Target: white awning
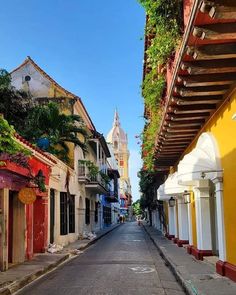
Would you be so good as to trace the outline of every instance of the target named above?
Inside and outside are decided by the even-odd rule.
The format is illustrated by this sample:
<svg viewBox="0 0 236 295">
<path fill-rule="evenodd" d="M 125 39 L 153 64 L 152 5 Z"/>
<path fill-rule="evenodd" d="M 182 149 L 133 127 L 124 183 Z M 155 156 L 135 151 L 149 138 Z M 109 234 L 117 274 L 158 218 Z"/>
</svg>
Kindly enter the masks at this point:
<svg viewBox="0 0 236 295">
<path fill-rule="evenodd" d="M 189 188 L 182 185 L 179 185 L 178 182 L 177 172 L 174 173 L 169 175 L 167 179 L 164 184 L 161 185 L 157 191 L 157 196 L 158 200 L 169 200 L 171 196 L 172 197 L 176 197 L 183 194 L 185 190 L 189 190 L 187 189 Z"/>
<path fill-rule="evenodd" d="M 199 138 L 196 147 L 188 154 L 184 156 L 183 160 L 179 162 L 178 169 L 178 182 L 183 185 L 194 185 L 197 180 L 206 179 L 213 179 L 217 177 L 222 177 L 222 172 L 220 164 L 220 159 L 218 150 L 217 145 L 213 136 L 209 133 L 203 133 Z"/>
<path fill-rule="evenodd" d="M 166 195 L 173 196 L 181 194 L 183 194 L 185 190 L 188 190 L 188 188 L 183 186 L 178 183 L 178 173 L 176 172 L 174 173 L 169 175 L 165 183 L 164 184 L 164 192 Z"/>
<path fill-rule="evenodd" d="M 163 184 L 158 188 L 157 193 L 157 199 L 161 201 L 168 200 L 169 200 L 169 196 L 165 195 L 164 190 L 164 184 Z"/>
</svg>

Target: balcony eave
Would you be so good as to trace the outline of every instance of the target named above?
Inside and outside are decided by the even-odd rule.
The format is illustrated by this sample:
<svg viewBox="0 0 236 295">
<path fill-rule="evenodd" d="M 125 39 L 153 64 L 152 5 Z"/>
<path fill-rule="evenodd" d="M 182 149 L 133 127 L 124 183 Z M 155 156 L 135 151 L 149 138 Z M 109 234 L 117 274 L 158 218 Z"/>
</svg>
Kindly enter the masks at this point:
<svg viewBox="0 0 236 295">
<path fill-rule="evenodd" d="M 90 191 L 98 194 L 108 195 L 109 193 L 109 191 L 102 185 L 98 182 L 89 182 L 85 184 L 85 188 Z"/>
</svg>

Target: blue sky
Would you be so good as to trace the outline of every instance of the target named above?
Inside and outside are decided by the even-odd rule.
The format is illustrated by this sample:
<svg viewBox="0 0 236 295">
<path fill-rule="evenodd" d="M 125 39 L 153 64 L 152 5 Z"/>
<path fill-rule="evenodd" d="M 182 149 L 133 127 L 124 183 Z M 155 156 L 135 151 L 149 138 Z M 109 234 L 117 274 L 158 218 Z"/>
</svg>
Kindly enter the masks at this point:
<svg viewBox="0 0 236 295">
<path fill-rule="evenodd" d="M 9 1 L 0 0 L 1 7 L 0 14 L 0 34 L 1 38 L 0 55 L 0 68 L 5 68 L 10 71 L 21 63 L 29 55 L 50 75 L 65 88 L 81 97 L 98 131 L 106 135 L 111 127 L 115 108 L 118 110 L 122 126 L 128 135 L 131 155 L 130 164 L 130 170 L 134 199 L 138 198 L 138 182 L 136 175 L 140 165 L 139 147 L 135 135 L 140 134 L 143 126 L 143 105 L 140 90 L 142 75 L 143 43 L 142 39 L 145 20 L 144 9 L 134 0 L 68 0 L 45 0 L 37 1 L 27 0 L 21 1 L 17 0 Z"/>
</svg>

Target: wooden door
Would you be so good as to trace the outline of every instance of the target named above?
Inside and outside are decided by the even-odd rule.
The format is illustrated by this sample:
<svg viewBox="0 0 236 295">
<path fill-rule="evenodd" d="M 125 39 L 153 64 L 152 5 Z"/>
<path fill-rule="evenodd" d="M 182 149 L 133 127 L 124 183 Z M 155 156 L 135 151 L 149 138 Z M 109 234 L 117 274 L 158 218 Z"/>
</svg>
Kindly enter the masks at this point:
<svg viewBox="0 0 236 295">
<path fill-rule="evenodd" d="M 13 203 L 14 193 L 13 191 L 9 191 L 9 208 L 8 213 L 9 211 L 8 226 L 8 262 L 11 263 L 12 263 L 13 257 Z"/>
<path fill-rule="evenodd" d="M 50 243 L 53 244 L 54 242 L 54 233 L 55 217 L 55 191 L 54 189 L 50 189 Z"/>
</svg>

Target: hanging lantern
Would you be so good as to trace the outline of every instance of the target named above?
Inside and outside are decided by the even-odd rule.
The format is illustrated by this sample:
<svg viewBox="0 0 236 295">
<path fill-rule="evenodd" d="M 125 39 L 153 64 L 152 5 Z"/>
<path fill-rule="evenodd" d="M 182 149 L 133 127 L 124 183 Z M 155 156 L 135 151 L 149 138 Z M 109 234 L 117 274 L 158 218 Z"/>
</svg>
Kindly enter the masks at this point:
<svg viewBox="0 0 236 295">
<path fill-rule="evenodd" d="M 169 200 L 169 207 L 174 207 L 175 205 L 175 200 L 172 196 Z"/>
<path fill-rule="evenodd" d="M 32 204 L 34 203 L 36 199 L 36 195 L 35 191 L 31 188 L 26 187 L 24 188 L 23 188 L 19 191 L 18 196 L 19 200 L 23 203 L 26 204 Z"/>
<path fill-rule="evenodd" d="M 190 192 L 186 191 L 185 190 L 183 194 L 184 204 L 188 204 L 191 203 L 190 198 Z"/>
</svg>

